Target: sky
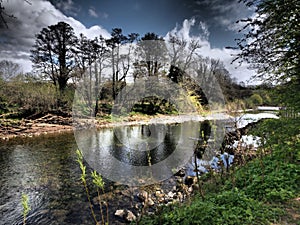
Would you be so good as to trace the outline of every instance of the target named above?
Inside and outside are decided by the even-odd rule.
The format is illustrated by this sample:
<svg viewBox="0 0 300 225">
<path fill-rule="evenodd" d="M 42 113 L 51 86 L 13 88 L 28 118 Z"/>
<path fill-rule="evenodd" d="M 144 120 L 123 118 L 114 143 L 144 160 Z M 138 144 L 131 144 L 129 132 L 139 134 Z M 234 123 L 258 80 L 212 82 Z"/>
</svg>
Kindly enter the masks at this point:
<svg viewBox="0 0 300 225">
<path fill-rule="evenodd" d="M 28 72 L 33 68 L 29 58 L 32 47 L 35 40 L 35 34 L 39 33 L 42 28 L 55 24 L 60 21 L 68 22 L 74 29 L 78 36 L 81 32 L 90 38 L 100 35 L 108 38 L 112 29 L 117 27 L 122 29 L 124 34 L 128 34 L 133 32 L 138 33 L 142 36 L 148 32 L 153 32 L 162 37 L 166 37 L 168 33 L 178 29 L 187 37 L 197 37 L 201 42 L 202 48 L 199 50 L 201 55 L 219 59 L 224 62 L 226 69 L 239 81 L 248 81 L 254 71 L 246 69 L 248 65 L 244 64 L 241 66 L 231 64 L 233 54 L 237 52 L 225 48 L 229 46 L 235 46 L 235 39 L 241 35 L 237 32 L 241 27 L 236 21 L 253 15 L 253 11 L 237 0 L 125 0 L 18 0 L 5 0 L 2 3 L 8 16 L 13 14 L 15 18 L 5 17 L 9 29 L 0 23 L 0 60 L 7 59 L 21 64 L 24 72 Z"/>
</svg>

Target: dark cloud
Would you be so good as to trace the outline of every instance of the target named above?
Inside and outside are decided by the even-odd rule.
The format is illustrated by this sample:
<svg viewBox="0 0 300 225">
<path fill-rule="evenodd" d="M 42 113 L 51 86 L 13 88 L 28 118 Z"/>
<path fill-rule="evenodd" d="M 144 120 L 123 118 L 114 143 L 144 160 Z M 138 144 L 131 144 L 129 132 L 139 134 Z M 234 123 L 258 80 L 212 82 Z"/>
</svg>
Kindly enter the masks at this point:
<svg viewBox="0 0 300 225">
<path fill-rule="evenodd" d="M 60 21 L 64 21 L 70 24 L 74 28 L 75 34 L 84 33 L 86 36 L 91 37 L 102 35 L 108 38 L 109 33 L 99 26 L 94 26 L 90 28 L 86 28 L 82 23 L 70 17 L 65 16 L 62 12 L 56 9 L 50 2 L 41 0 L 31 0 L 31 5 L 24 1 L 16 0 L 3 1 L 5 12 L 10 15 L 14 15 L 14 17 L 7 17 L 6 21 L 9 28 L 7 29 L 3 24 L 0 28 L 0 60 L 6 59 L 22 63 L 26 69 L 30 70 L 31 66 L 31 63 L 29 59 L 30 51 L 35 41 L 35 35 L 41 31 L 45 27 L 55 24 Z"/>
</svg>

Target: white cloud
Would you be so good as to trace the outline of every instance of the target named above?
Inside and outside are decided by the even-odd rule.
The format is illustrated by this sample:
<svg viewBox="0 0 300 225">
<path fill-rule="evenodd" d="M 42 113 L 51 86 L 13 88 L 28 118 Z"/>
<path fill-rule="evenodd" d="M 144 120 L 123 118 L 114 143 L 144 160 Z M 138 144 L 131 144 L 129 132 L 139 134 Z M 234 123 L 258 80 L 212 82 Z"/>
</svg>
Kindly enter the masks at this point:
<svg viewBox="0 0 300 225">
<path fill-rule="evenodd" d="M 95 17 L 93 18 L 98 18 L 99 16 L 95 9 L 94 8 L 90 8 L 88 11 L 90 16 Z"/>
<path fill-rule="evenodd" d="M 7 18 L 9 29 L 0 26 L 0 60 L 4 59 L 13 61 L 22 64 L 24 72 L 29 72 L 31 69 L 31 62 L 29 58 L 30 51 L 35 41 L 35 34 L 39 33 L 42 28 L 58 23 L 59 21 L 63 21 L 71 25 L 78 36 L 81 32 L 89 38 L 101 35 L 107 38 L 110 36 L 109 32 L 99 26 L 95 26 L 88 28 L 86 27 L 80 22 L 71 17 L 66 16 L 48 1 L 36 0 L 31 0 L 31 6 L 24 1 L 12 0 L 2 2 L 4 6 L 7 14 L 12 14 L 18 19 Z"/>
<path fill-rule="evenodd" d="M 78 7 L 75 6 L 73 1 L 71 0 L 62 0 L 58 1 L 55 5 L 56 7 L 64 12 L 69 14 L 70 15 L 76 16 L 78 11 Z"/>
<path fill-rule="evenodd" d="M 90 7 L 88 11 L 88 14 L 92 17 L 96 18 L 100 18 L 107 19 L 109 15 L 107 13 L 103 12 L 97 12 L 95 8 L 94 7 Z"/>
<path fill-rule="evenodd" d="M 239 50 L 235 50 L 223 48 L 212 48 L 207 35 L 208 31 L 204 23 L 202 23 L 203 29 L 204 30 L 203 35 L 195 36 L 190 35 L 191 28 L 196 24 L 194 19 L 189 20 L 185 19 L 181 28 L 177 26 L 171 31 L 167 34 L 165 38 L 168 39 L 168 34 L 175 34 L 181 38 L 183 38 L 188 41 L 195 39 L 200 43 L 201 47 L 197 51 L 198 54 L 204 57 L 208 57 L 218 59 L 224 63 L 225 67 L 230 73 L 234 77 L 239 81 L 246 82 L 256 73 L 252 70 L 247 69 L 248 66 L 245 62 L 243 65 L 239 65 L 236 63 L 231 63 L 234 58 L 232 55 L 237 54 Z"/>
</svg>

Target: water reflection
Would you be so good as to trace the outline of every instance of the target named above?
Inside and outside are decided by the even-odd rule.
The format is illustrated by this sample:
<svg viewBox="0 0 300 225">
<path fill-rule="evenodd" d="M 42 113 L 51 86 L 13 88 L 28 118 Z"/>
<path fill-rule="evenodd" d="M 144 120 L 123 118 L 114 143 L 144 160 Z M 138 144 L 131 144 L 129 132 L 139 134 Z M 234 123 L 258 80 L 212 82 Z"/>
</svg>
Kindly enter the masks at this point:
<svg viewBox="0 0 300 225">
<path fill-rule="evenodd" d="M 75 160 L 75 156 L 74 152 L 77 147 L 72 133 L 58 136 L 38 137 L 39 138 L 17 140 L 6 143 L 1 143 L 0 148 L 0 218 L 1 216 L 0 225 L 8 224 L 13 225 L 22 224 L 22 214 L 21 197 L 22 193 L 28 194 L 30 203 L 31 210 L 28 216 L 27 224 L 82 224 L 76 220 L 80 217 L 85 218 L 86 221 L 90 220 L 87 208 L 86 215 L 79 215 L 73 218 L 69 218 L 68 214 L 78 211 L 74 204 L 75 201 L 84 211 L 86 201 L 82 192 L 80 183 L 78 179 L 79 170 Z M 71 223 L 67 223 L 68 219 Z"/>
<path fill-rule="evenodd" d="M 46 224 L 54 225 L 75 224 L 93 224 L 84 190 L 80 181 L 80 170 L 77 164 L 75 151 L 78 147 L 75 142 L 80 143 L 89 171 L 96 168 L 105 177 L 118 182 L 125 182 L 129 180 L 133 185 L 136 180 L 152 177 L 151 182 L 159 181 L 171 176 L 177 168 L 185 165 L 191 158 L 197 143 L 196 139 L 200 139 L 202 131 L 207 135 L 210 125 L 205 125 L 207 129 L 198 122 L 189 121 L 181 124 L 165 125 L 160 124 L 144 126 L 119 127 L 114 129 L 88 130 L 82 131 L 78 134 L 75 141 L 73 133 L 37 137 L 0 143 L 0 225 L 17 225 L 22 224 L 21 194 L 25 193 L 29 195 L 31 210 L 28 217 L 27 225 Z M 108 180 L 104 180 L 106 184 L 110 184 Z M 82 147 L 90 147 L 85 149 Z M 119 175 L 120 179 L 116 179 Z"/>
<path fill-rule="evenodd" d="M 142 185 L 154 183 L 164 180 L 172 176 L 174 170 L 185 165 L 193 154 L 194 142 L 192 138 L 198 138 L 199 134 L 199 123 L 190 121 L 179 124 L 168 125 L 159 123 L 139 126 L 116 127 L 113 129 L 104 129 L 99 131 L 95 129 L 85 130 L 79 130 L 75 132 L 76 140 L 81 150 L 83 151 L 84 157 L 91 167 L 98 171 L 102 175 L 114 181 L 133 186 L 140 185 L 139 180 L 143 180 Z"/>
</svg>

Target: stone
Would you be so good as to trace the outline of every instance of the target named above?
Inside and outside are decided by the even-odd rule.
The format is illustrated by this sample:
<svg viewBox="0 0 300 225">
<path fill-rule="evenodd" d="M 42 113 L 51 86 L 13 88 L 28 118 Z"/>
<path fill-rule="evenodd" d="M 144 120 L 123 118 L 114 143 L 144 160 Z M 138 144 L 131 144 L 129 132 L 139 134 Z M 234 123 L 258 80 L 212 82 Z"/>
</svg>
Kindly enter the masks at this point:
<svg viewBox="0 0 300 225">
<path fill-rule="evenodd" d="M 148 197 L 148 193 L 146 191 L 142 190 L 141 192 L 137 194 L 137 198 L 142 202 L 145 202 Z"/>
<path fill-rule="evenodd" d="M 132 222 L 136 220 L 136 216 L 129 210 L 127 211 L 127 215 L 125 219 L 127 220 L 125 221 Z"/>
<path fill-rule="evenodd" d="M 121 209 L 120 210 L 116 210 L 115 214 L 114 215 L 119 217 L 123 218 L 123 217 L 125 214 L 125 210 Z"/>
<path fill-rule="evenodd" d="M 155 205 L 154 201 L 150 198 L 148 198 L 148 205 L 150 206 L 154 206 Z"/>
<path fill-rule="evenodd" d="M 161 196 L 161 194 L 162 194 L 160 190 L 157 190 L 155 193 L 156 198 L 157 197 Z"/>
<path fill-rule="evenodd" d="M 183 177 L 185 176 L 185 171 L 182 169 L 179 170 L 179 171 L 174 174 L 174 176 Z"/>
<path fill-rule="evenodd" d="M 128 222 L 132 222 L 136 220 L 136 216 L 129 210 L 126 210 L 120 209 L 118 211 L 117 209 L 114 215 L 126 220 Z"/>
<path fill-rule="evenodd" d="M 170 198 L 173 198 L 175 194 L 174 193 L 170 191 L 168 194 L 169 199 Z"/>
<path fill-rule="evenodd" d="M 194 182 L 194 177 L 188 176 L 185 178 L 184 184 L 185 182 L 185 185 L 191 186 Z"/>
<path fill-rule="evenodd" d="M 199 190 L 200 189 L 198 184 L 194 184 L 193 186 L 192 184 L 193 190 Z"/>
<path fill-rule="evenodd" d="M 182 178 L 178 178 L 177 181 L 177 183 L 182 184 L 183 183 L 183 179 Z"/>
<path fill-rule="evenodd" d="M 184 200 L 183 199 L 183 194 L 180 192 L 177 193 L 178 199 L 180 201 Z"/>
</svg>

